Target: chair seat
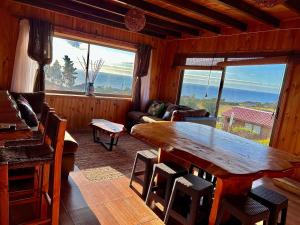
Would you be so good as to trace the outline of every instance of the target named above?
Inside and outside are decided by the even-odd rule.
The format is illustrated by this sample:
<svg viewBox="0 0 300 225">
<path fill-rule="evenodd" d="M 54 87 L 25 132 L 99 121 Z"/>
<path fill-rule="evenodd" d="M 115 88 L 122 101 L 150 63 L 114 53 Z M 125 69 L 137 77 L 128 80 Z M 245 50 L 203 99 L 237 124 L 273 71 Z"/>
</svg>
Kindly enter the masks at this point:
<svg viewBox="0 0 300 225">
<path fill-rule="evenodd" d="M 53 150 L 49 145 L 45 144 L 39 144 L 41 145 L 27 146 L 12 147 L 4 148 L 0 148 L 1 155 L 0 156 L 0 161 L 4 161 L 9 163 L 7 164 L 12 164 L 16 165 L 17 164 L 25 164 L 28 162 L 39 162 L 52 161 L 53 159 Z"/>
<path fill-rule="evenodd" d="M 288 199 L 284 196 L 280 194 L 279 193 L 266 188 L 264 186 L 260 186 L 251 190 L 251 197 L 256 198 L 256 197 L 260 199 L 264 202 L 265 202 L 269 205 L 279 205 L 286 204 L 288 203 Z"/>
<path fill-rule="evenodd" d="M 186 170 L 184 168 L 174 164 L 168 163 L 159 163 L 155 165 L 156 168 L 168 175 L 176 175 L 184 173 L 186 173 Z"/>
<path fill-rule="evenodd" d="M 192 189 L 196 191 L 202 191 L 204 190 L 212 187 L 212 183 L 209 182 L 196 176 L 191 174 L 187 174 L 187 175 L 180 177 L 176 179 L 176 182 L 179 183 L 184 186 L 188 188 Z"/>
<path fill-rule="evenodd" d="M 236 215 L 241 214 L 246 215 L 250 217 L 258 215 L 263 214 L 269 211 L 268 208 L 254 200 L 254 199 L 247 197 L 236 197 L 230 196 L 232 197 L 228 197 L 223 200 L 223 204 L 225 209 L 229 209 L 232 213 L 233 211 L 233 215 L 238 216 Z"/>
<path fill-rule="evenodd" d="M 138 153 L 142 158 L 146 159 L 153 160 L 157 159 L 158 155 L 158 152 L 156 150 L 152 149 L 148 150 L 146 150 L 138 151 Z"/>
</svg>

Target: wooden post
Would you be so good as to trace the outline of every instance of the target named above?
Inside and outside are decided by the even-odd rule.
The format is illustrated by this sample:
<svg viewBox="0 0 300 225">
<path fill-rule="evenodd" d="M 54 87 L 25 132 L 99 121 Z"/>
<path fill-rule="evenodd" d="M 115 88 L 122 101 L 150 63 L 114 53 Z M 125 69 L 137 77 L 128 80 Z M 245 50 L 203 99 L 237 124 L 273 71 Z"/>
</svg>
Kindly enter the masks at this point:
<svg viewBox="0 0 300 225">
<path fill-rule="evenodd" d="M 0 224 L 3 225 L 8 225 L 9 223 L 9 205 L 8 180 L 8 164 L 3 164 L 5 165 L 0 165 Z"/>
</svg>

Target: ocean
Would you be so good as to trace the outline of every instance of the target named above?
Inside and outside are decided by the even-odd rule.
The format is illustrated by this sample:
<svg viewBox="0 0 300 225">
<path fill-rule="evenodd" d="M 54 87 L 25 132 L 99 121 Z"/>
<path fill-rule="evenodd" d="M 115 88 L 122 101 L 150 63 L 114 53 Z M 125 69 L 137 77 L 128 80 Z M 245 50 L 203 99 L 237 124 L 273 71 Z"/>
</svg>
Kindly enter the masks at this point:
<svg viewBox="0 0 300 225">
<path fill-rule="evenodd" d="M 243 102 L 250 102 L 273 103 L 277 103 L 279 98 L 279 94 L 257 91 L 245 90 L 233 88 L 223 87 L 222 99 L 228 102 L 234 102 L 238 103 Z M 119 75 L 107 73 L 100 72 L 100 73 L 95 82 L 95 87 L 100 86 L 109 87 L 123 90 L 127 88 L 131 88 L 132 84 L 132 77 L 130 76 Z M 183 83 L 181 95 L 184 96 L 190 96 L 194 95 L 195 97 L 200 99 L 204 98 L 206 92 L 207 90 L 208 98 L 216 98 L 218 93 L 218 87 L 214 86 L 210 86 L 208 89 L 206 85 L 204 85 L 187 83 Z M 83 73 L 79 73 L 76 81 L 75 85 L 81 85 L 85 81 Z"/>
</svg>

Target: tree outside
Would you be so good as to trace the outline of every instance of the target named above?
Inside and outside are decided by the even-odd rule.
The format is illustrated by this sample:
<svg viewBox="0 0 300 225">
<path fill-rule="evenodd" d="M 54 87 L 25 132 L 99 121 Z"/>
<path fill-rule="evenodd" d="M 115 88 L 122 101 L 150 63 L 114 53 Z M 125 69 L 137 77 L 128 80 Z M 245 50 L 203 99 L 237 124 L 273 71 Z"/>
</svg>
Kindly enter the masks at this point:
<svg viewBox="0 0 300 225">
<path fill-rule="evenodd" d="M 74 86 L 75 82 L 75 79 L 78 77 L 74 75 L 78 74 L 76 73 L 78 72 L 74 72 L 78 69 L 74 67 L 74 62 L 67 56 L 69 55 L 65 55 L 63 59 L 64 61 L 63 71 L 62 72 L 64 84 L 68 87 L 70 87 Z"/>
</svg>

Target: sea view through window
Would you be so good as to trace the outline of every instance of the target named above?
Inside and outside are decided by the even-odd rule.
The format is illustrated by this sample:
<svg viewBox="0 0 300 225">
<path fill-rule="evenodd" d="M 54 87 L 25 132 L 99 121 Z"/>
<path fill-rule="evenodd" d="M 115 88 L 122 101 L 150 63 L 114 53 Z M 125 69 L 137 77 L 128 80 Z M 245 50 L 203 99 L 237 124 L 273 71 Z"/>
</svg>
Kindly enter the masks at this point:
<svg viewBox="0 0 300 225">
<path fill-rule="evenodd" d="M 94 64 L 100 60 L 104 62 L 96 78 L 93 83 L 96 94 L 120 95 L 129 96 L 131 95 L 133 71 L 134 68 L 135 52 L 88 43 L 80 41 L 67 39 L 58 37 L 54 37 L 53 42 L 53 59 L 50 65 L 45 66 L 46 81 L 45 84 L 47 92 L 48 91 L 79 92 L 85 93 L 88 84 L 90 81 L 86 77 L 86 66 L 89 57 L 88 67 L 89 73 L 95 68 Z"/>
<path fill-rule="evenodd" d="M 223 130 L 258 142 L 267 145 L 269 144 L 283 81 L 285 72 L 286 64 L 271 64 L 269 65 L 233 66 L 226 67 L 224 86 L 222 90 L 217 118 L 217 122 L 216 127 Z M 211 116 L 214 116 L 222 72 L 218 71 L 192 70 L 184 70 L 184 74 L 181 91 L 180 104 L 186 105 L 195 108 L 204 108 L 210 112 Z"/>
</svg>

